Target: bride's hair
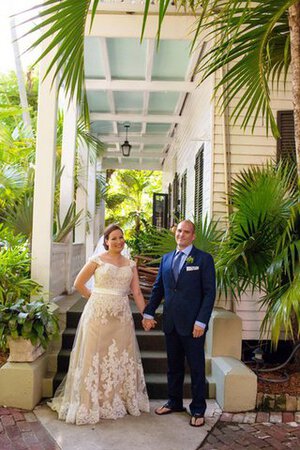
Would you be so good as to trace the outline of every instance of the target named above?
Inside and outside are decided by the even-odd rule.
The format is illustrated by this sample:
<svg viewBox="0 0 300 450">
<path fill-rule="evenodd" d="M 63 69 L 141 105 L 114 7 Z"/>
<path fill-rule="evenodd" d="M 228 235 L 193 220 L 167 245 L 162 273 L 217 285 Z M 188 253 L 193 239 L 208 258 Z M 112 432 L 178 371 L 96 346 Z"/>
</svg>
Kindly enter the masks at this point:
<svg viewBox="0 0 300 450">
<path fill-rule="evenodd" d="M 104 231 L 104 235 L 103 246 L 105 249 L 106 250 L 108 250 L 108 246 L 106 242 L 106 240 L 108 240 L 110 233 L 116 230 L 120 230 L 122 233 L 123 235 L 123 231 L 119 225 L 115 224 L 110 224 L 109 227 L 108 225 Z"/>
</svg>

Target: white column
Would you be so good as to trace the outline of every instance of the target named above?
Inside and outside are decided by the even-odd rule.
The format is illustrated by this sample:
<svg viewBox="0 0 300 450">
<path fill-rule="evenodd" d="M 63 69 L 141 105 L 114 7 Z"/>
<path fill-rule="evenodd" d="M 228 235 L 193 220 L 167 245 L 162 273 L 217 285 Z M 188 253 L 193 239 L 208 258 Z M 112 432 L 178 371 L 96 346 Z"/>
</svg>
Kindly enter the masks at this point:
<svg viewBox="0 0 300 450">
<path fill-rule="evenodd" d="M 88 203 L 87 207 L 89 216 L 88 223 L 88 231 L 86 239 L 86 258 L 88 259 L 92 254 L 94 250 L 95 244 L 94 236 L 95 234 L 95 222 L 96 204 L 95 200 L 96 186 L 96 164 L 89 161 L 88 168 Z"/>
<path fill-rule="evenodd" d="M 87 200 L 88 178 L 88 149 L 84 144 L 80 144 L 78 148 L 79 169 L 78 176 L 78 187 L 76 193 L 76 213 L 81 211 L 81 219 L 80 223 L 76 226 L 75 231 L 75 242 L 85 244 L 86 240 L 86 231 L 87 209 Z"/>
<path fill-rule="evenodd" d="M 62 224 L 68 209 L 74 198 L 74 177 L 75 155 L 76 145 L 77 123 L 77 106 L 74 100 L 65 99 L 62 145 L 61 166 L 63 170 L 60 182 L 60 219 Z"/>
<path fill-rule="evenodd" d="M 77 119 L 78 109 L 76 103 L 73 99 L 65 98 L 64 111 L 61 163 L 62 173 L 60 183 L 60 222 L 62 224 L 70 206 L 74 199 L 74 178 L 75 158 L 76 146 L 77 124 Z M 68 293 L 71 293 L 73 289 L 73 247 L 73 235 L 71 231 L 65 239 L 68 246 L 66 261 L 66 270 L 65 274 L 66 278 L 66 289 Z"/>
<path fill-rule="evenodd" d="M 52 85 L 53 70 L 44 80 L 45 71 L 53 55 L 50 54 L 44 58 L 40 66 L 40 71 L 39 75 L 40 79 L 38 110 L 35 173 L 33 215 L 32 250 L 31 277 L 42 285 L 45 292 L 45 297 L 49 298 L 50 294 L 51 258 L 53 223 L 53 210 L 56 150 L 57 99 L 57 80 Z"/>
<path fill-rule="evenodd" d="M 101 224 L 102 222 L 100 205 L 96 205 L 96 208 L 94 222 L 94 239 L 95 245 L 98 241 L 102 231 L 101 228 Z M 96 174 L 100 175 L 102 167 L 102 158 L 100 158 L 97 160 L 96 169 Z"/>
</svg>

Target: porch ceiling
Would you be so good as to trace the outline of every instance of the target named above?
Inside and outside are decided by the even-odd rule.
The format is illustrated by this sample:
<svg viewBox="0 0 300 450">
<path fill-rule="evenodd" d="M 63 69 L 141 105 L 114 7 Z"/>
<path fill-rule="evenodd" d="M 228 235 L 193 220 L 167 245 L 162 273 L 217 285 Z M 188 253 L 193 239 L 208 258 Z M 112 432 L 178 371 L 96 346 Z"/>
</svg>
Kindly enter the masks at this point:
<svg viewBox="0 0 300 450">
<path fill-rule="evenodd" d="M 141 43 L 139 37 L 141 27 L 136 29 L 136 37 L 112 36 L 111 30 L 108 36 L 94 34 L 85 38 L 85 63 L 86 83 L 91 122 L 91 130 L 100 140 L 106 144 L 102 167 L 111 168 L 162 169 L 162 164 L 174 136 L 174 129 L 181 120 L 182 108 L 187 94 L 196 88 L 193 75 L 199 52 L 195 52 L 190 56 L 190 40 L 180 38 L 163 38 L 160 42 L 158 50 L 154 38 L 147 38 Z M 129 123 L 128 139 L 132 147 L 130 157 L 122 158 L 121 145 L 125 139 L 125 123 Z M 111 17 L 106 14 L 106 26 Z"/>
</svg>

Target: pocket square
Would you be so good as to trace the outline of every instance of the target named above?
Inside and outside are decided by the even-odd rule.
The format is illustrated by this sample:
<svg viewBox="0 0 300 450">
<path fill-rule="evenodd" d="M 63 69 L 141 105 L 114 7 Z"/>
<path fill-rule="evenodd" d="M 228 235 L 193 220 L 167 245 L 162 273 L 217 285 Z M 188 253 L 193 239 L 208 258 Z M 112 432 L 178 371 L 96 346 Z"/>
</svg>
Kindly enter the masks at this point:
<svg viewBox="0 0 300 450">
<path fill-rule="evenodd" d="M 186 271 L 192 271 L 199 270 L 199 266 L 187 266 L 186 269 Z"/>
</svg>

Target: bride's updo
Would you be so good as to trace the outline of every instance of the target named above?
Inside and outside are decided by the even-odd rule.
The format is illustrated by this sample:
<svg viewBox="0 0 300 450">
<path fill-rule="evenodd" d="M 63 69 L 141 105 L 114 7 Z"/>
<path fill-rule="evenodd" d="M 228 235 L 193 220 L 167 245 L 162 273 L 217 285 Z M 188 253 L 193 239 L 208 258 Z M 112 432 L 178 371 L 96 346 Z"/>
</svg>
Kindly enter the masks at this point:
<svg viewBox="0 0 300 450">
<path fill-rule="evenodd" d="M 122 234 L 124 234 L 123 231 L 119 225 L 115 224 L 110 224 L 109 227 L 108 225 L 104 231 L 104 235 L 103 246 L 105 249 L 106 250 L 108 250 L 108 246 L 106 242 L 108 240 L 110 233 L 116 230 L 120 230 Z"/>
</svg>

